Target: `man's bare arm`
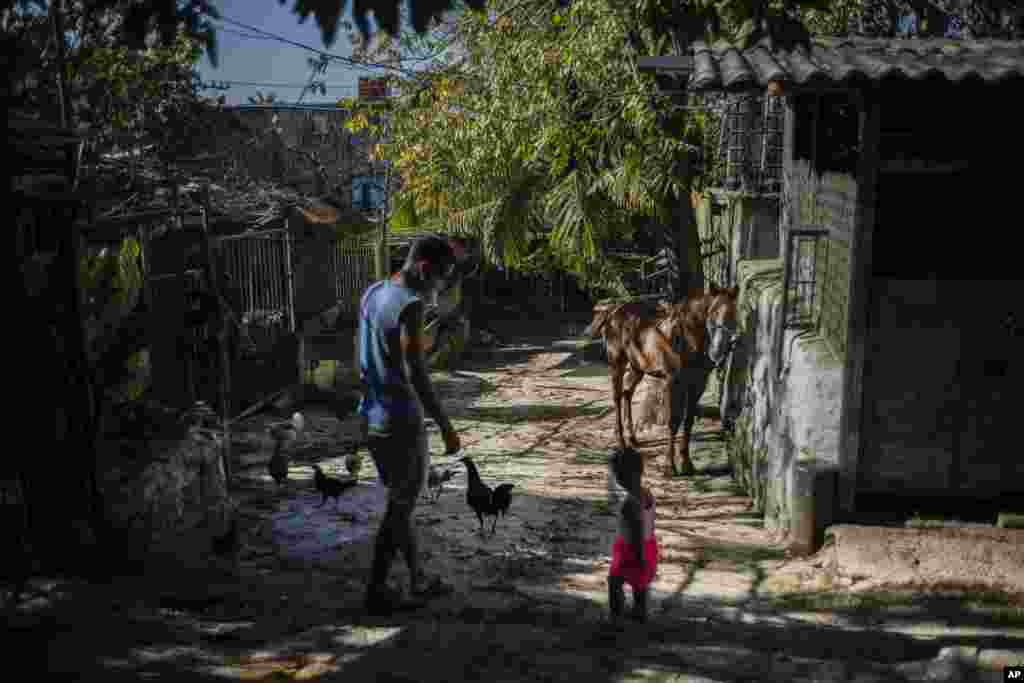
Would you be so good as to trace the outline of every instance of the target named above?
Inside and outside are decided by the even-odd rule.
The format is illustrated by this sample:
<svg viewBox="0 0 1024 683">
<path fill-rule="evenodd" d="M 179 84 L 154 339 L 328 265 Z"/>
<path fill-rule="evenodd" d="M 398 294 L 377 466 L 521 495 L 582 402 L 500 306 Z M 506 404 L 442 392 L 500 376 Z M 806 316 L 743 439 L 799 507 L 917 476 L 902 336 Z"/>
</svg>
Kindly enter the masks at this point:
<svg viewBox="0 0 1024 683">
<path fill-rule="evenodd" d="M 410 372 L 410 379 L 428 415 L 434 419 L 442 430 L 450 430 L 451 426 L 433 389 L 423 355 L 422 340 L 422 304 L 417 302 L 410 305 L 404 310 L 400 319 L 401 334 L 400 339 L 402 354 Z"/>
</svg>

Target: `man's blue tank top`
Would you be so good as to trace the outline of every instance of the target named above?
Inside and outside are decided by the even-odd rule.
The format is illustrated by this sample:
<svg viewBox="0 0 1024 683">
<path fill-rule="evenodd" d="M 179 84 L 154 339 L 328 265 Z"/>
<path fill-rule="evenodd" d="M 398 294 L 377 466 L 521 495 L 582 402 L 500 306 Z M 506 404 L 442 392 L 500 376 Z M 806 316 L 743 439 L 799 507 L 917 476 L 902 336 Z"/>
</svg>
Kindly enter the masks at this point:
<svg viewBox="0 0 1024 683">
<path fill-rule="evenodd" d="M 408 382 L 403 359 L 393 357 L 388 344 L 389 337 L 400 335 L 399 316 L 408 305 L 422 298 L 412 290 L 386 279 L 369 286 L 360 303 L 359 338 L 359 363 L 364 392 L 359 408 L 359 414 L 366 417 L 370 430 L 389 433 L 396 426 L 422 428 L 424 413 L 414 389 Z"/>
</svg>

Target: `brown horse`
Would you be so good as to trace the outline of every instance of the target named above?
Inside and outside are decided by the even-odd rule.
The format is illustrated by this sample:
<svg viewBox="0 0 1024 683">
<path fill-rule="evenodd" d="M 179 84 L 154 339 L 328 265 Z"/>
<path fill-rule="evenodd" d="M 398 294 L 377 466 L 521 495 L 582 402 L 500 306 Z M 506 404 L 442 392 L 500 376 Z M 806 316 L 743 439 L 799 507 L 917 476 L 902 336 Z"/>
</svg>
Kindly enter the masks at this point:
<svg viewBox="0 0 1024 683">
<path fill-rule="evenodd" d="M 674 305 L 661 302 L 657 306 L 641 303 L 595 306 L 595 318 L 585 332 L 593 337 L 604 336 L 616 411 L 616 433 L 621 449 L 626 447 L 623 424 L 623 407 L 631 445 L 638 446 L 632 415 L 632 395 L 646 374 L 666 380 L 670 398 L 668 461 L 666 473 L 692 475 L 695 471 L 689 456 L 689 443 L 696 411 L 711 371 L 725 361 L 738 339 L 736 312 L 738 287 L 722 290 L 712 285 L 706 293 L 695 294 L 682 303 Z M 676 435 L 681 424 L 684 428 L 681 449 L 681 465 L 677 468 L 675 453 Z"/>
</svg>

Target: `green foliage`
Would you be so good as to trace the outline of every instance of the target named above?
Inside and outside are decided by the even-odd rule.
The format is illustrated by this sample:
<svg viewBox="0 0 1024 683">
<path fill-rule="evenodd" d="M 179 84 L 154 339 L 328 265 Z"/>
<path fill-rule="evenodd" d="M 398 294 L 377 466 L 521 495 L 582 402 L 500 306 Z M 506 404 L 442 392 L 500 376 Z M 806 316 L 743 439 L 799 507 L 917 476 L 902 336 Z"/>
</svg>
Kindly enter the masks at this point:
<svg viewBox="0 0 1024 683">
<path fill-rule="evenodd" d="M 105 248 L 85 254 L 80 261 L 79 281 L 86 303 L 86 316 L 95 315 L 112 305 L 116 307 L 120 315 L 125 315 L 131 312 L 138 300 L 142 285 L 142 273 L 139 267 L 139 258 L 141 246 L 136 238 L 125 238 L 117 249 Z"/>
<path fill-rule="evenodd" d="M 161 152 L 169 155 L 194 138 L 202 103 L 198 95 L 200 84 L 196 68 L 205 48 L 209 54 L 211 47 L 195 30 L 188 20 L 182 19 L 176 31 L 158 37 L 151 31 L 146 45 L 134 46 L 122 35 L 133 3 L 110 0 L 66 0 L 63 18 L 68 37 L 64 58 L 63 83 L 70 103 L 69 124 L 75 126 L 86 124 L 98 137 L 101 152 L 121 133 L 143 144 L 157 143 Z M 15 96 L 11 105 L 41 112 L 45 119 L 58 121 L 57 61 L 47 17 L 22 2 L 4 11 L 0 37 L 22 56 L 7 77 Z"/>
<path fill-rule="evenodd" d="M 489 4 L 490 14 L 464 12 L 456 21 L 452 45 L 465 57 L 456 68 L 446 60 L 401 82 L 403 97 L 391 105 L 388 120 L 392 141 L 380 153 L 392 162 L 401 180 L 393 226 L 406 226 L 414 215 L 421 224 L 479 236 L 487 259 L 525 269 L 557 265 L 581 276 L 582 280 L 611 285 L 617 278 L 601 255 L 605 242 L 629 237 L 635 231 L 637 214 L 652 216 L 686 184 L 657 176 L 671 171 L 678 156 L 685 155 L 684 140 L 665 139 L 648 100 L 649 87 L 622 55 L 624 26 L 605 0 L 577 0 L 568 9 L 542 4 L 524 4 L 503 0 Z M 358 110 L 349 123 L 350 129 L 382 135 L 381 109 L 344 102 Z M 439 35 L 425 39 L 439 47 Z"/>
<path fill-rule="evenodd" d="M 836 37 L 846 35 L 853 18 L 859 15 L 864 6 L 863 0 L 833 0 L 821 7 L 804 9 L 801 13 L 801 19 L 810 32 L 815 35 Z"/>
</svg>

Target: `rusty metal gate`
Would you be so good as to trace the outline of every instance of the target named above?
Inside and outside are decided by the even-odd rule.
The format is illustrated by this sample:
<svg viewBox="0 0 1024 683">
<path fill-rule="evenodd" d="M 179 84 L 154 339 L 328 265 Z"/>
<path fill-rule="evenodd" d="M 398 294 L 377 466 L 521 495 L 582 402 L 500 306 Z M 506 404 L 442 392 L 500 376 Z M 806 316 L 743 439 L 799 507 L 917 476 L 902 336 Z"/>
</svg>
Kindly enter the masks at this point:
<svg viewBox="0 0 1024 683">
<path fill-rule="evenodd" d="M 230 279 L 229 287 L 235 300 L 230 302 L 235 306 L 244 326 L 265 329 L 274 336 L 283 332 L 295 332 L 295 323 L 291 260 L 291 239 L 287 230 L 279 229 L 217 238 L 216 243 L 220 250 L 224 271 Z"/>
<path fill-rule="evenodd" d="M 354 317 L 361 295 L 374 280 L 374 251 L 373 244 L 365 239 L 353 238 L 339 238 L 334 241 L 330 254 L 329 266 L 334 285 L 336 298 L 346 316 Z"/>
<path fill-rule="evenodd" d="M 351 366 L 354 349 L 353 331 L 356 325 L 358 305 L 362 294 L 375 278 L 374 246 L 372 242 L 360 237 L 339 237 L 331 240 L 327 258 L 327 284 L 331 289 L 335 306 L 339 309 L 339 315 L 331 330 L 321 330 L 301 335 L 302 357 L 305 373 L 313 370 L 321 360 L 332 360 Z"/>
<path fill-rule="evenodd" d="M 237 367 L 233 372 L 233 413 L 293 383 L 296 375 L 297 342 L 295 338 L 295 317 L 291 237 L 287 230 L 279 229 L 217 237 L 214 245 L 228 281 L 225 288 L 229 302 L 240 318 L 243 344 Z"/>
</svg>

